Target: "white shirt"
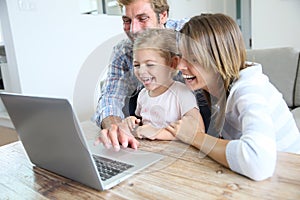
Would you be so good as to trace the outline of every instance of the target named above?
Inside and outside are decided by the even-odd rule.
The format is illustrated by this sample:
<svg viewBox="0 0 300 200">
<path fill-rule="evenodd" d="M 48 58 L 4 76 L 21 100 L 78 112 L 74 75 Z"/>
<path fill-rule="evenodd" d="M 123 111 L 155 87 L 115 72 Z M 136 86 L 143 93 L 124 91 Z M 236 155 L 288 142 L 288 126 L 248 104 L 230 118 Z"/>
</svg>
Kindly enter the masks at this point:
<svg viewBox="0 0 300 200">
<path fill-rule="evenodd" d="M 248 67 L 240 72 L 240 78 L 233 83 L 227 100 L 227 104 L 225 114 L 225 120 L 222 135 L 225 139 L 231 140 L 228 144 L 226 150 L 226 156 L 230 169 L 239 173 L 247 176 L 255 180 L 261 180 L 270 177 L 274 172 L 276 163 L 277 151 L 282 151 L 300 153 L 300 134 L 293 117 L 286 103 L 278 91 L 269 81 L 268 77 L 262 73 L 262 68 L 260 64 L 255 64 L 255 66 Z"/>
<path fill-rule="evenodd" d="M 155 127 L 159 128 L 163 128 L 167 126 L 172 122 L 174 122 L 182 118 L 184 114 L 185 114 L 189 111 L 194 108 L 198 108 L 195 96 L 190 89 L 188 89 L 186 85 L 178 81 L 174 81 L 170 88 L 162 94 L 156 97 L 150 97 L 147 90 L 144 87 L 139 94 L 137 101 L 137 107 L 135 112 L 137 116 L 141 116 L 143 124 L 147 124 L 151 123 Z"/>
</svg>

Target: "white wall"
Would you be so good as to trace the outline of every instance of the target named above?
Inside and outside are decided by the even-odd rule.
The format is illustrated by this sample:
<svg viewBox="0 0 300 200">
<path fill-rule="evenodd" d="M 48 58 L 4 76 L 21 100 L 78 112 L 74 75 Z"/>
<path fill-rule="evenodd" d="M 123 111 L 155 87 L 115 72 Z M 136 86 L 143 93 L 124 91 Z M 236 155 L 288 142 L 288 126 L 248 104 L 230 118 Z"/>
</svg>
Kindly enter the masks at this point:
<svg viewBox="0 0 300 200">
<path fill-rule="evenodd" d="M 192 17 L 192 16 L 201 14 L 203 12 L 210 9 L 210 7 L 209 0 L 180 0 L 180 2 L 177 0 L 168 0 L 168 1 L 170 8 L 170 18 L 177 19 L 188 17 Z"/>
<path fill-rule="evenodd" d="M 34 94 L 65 97 L 72 101 L 74 87 L 77 76 L 80 69 L 85 60 L 92 51 L 103 42 L 109 38 L 122 32 L 122 23 L 119 16 L 93 15 L 81 15 L 78 1 L 71 0 L 47 0 L 23 0 L 20 2 L 30 3 L 30 5 L 20 5 L 18 0 L 0 0 L 1 10 L 6 9 L 7 13 L 0 11 L 0 18 L 5 21 L 9 20 L 9 24 L 3 27 L 3 35 L 6 48 L 14 50 L 14 56 L 7 55 L 8 65 L 10 69 L 18 74 L 20 89 L 14 89 L 14 92 L 20 92 L 28 94 Z M 19 84 L 16 79 L 14 84 Z M 10 34 L 7 30 L 11 29 Z M 98 66 L 103 68 L 106 66 Z M 11 54 L 11 52 L 6 53 Z"/>
<path fill-rule="evenodd" d="M 252 0 L 252 46 L 254 49 L 259 48 L 266 48 L 286 46 L 291 46 L 300 49 L 300 0 L 265 0 L 261 1 Z"/>
<path fill-rule="evenodd" d="M 224 1 L 216 0 L 168 0 L 170 7 L 170 18 L 181 19 L 179 18 L 191 17 L 196 15 L 200 15 L 202 13 L 209 13 L 207 12 L 214 13 L 225 13 L 235 18 L 235 0 L 222 0 Z"/>
<path fill-rule="evenodd" d="M 78 75 L 83 64 L 88 57 L 98 46 L 112 37 L 122 32 L 122 22 L 119 16 L 93 15 L 84 15 L 80 14 L 79 1 L 75 0 L 0 0 L 0 17 L 2 25 L 3 37 L 6 46 L 9 71 L 12 84 L 11 90 L 15 92 L 29 93 L 34 94 L 65 97 L 72 101 L 75 84 Z M 300 0 L 272 0 L 256 1 L 252 0 L 252 28 L 253 48 L 266 48 L 278 46 L 291 46 L 300 48 L 299 32 L 300 28 Z M 203 12 L 223 12 L 235 18 L 235 0 L 169 0 L 170 6 L 170 18 L 179 18 L 188 17 L 200 14 Z M 109 48 L 103 51 L 111 51 Z M 98 66 L 104 69 L 105 66 Z"/>
<path fill-rule="evenodd" d="M 4 43 L 3 42 L 2 29 L 1 22 L 1 18 L 0 21 L 0 44 Z"/>
</svg>

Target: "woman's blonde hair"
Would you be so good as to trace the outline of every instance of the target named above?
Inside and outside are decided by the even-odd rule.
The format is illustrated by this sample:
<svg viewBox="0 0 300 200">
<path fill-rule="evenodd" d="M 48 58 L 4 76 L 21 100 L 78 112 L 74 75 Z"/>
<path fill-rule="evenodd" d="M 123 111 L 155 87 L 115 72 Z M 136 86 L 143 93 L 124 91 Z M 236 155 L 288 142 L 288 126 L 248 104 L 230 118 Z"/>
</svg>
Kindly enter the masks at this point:
<svg viewBox="0 0 300 200">
<path fill-rule="evenodd" d="M 207 71 L 213 71 L 219 75 L 219 93 L 217 105 L 219 112 L 214 124 L 219 132 L 223 122 L 226 104 L 226 100 L 231 83 L 235 80 L 239 78 L 239 71 L 247 67 L 245 63 L 246 59 L 246 51 L 241 31 L 235 21 L 229 16 L 222 14 L 201 14 L 190 19 L 181 30 L 180 49 L 184 49 L 184 58 L 189 60 L 189 55 L 193 55 L 201 67 L 202 67 Z"/>
<path fill-rule="evenodd" d="M 196 16 L 190 19 L 188 23 L 186 23 L 180 32 L 186 36 L 185 39 L 189 38 L 185 45 L 189 45 L 185 49 L 189 50 L 191 54 L 195 55 L 200 65 L 207 69 L 213 69 L 220 74 L 224 82 L 224 87 L 227 91 L 231 82 L 239 77 L 239 71 L 245 67 L 246 51 L 241 31 L 235 21 L 229 16 L 222 14 L 201 14 L 203 15 Z"/>
</svg>

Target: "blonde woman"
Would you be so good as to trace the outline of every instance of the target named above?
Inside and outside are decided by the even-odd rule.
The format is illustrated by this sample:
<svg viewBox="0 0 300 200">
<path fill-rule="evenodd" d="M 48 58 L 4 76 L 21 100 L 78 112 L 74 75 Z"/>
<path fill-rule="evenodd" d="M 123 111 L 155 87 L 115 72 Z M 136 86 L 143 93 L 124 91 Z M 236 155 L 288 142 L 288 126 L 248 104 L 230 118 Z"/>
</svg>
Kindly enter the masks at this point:
<svg viewBox="0 0 300 200">
<path fill-rule="evenodd" d="M 300 153 L 300 135 L 294 119 L 281 94 L 269 81 L 268 77 L 264 75 L 260 64 L 246 62 L 246 52 L 241 32 L 238 26 L 232 18 L 223 14 L 205 14 L 191 18 L 182 28 L 179 43 L 179 48 L 182 54 L 182 59 L 179 65 L 179 69 L 182 73 L 188 87 L 194 90 L 201 88 L 207 92 L 215 117 L 208 130 L 216 132 L 219 137 L 213 137 L 200 131 L 187 131 L 185 118 L 172 124 L 169 129 L 177 138 L 194 146 L 213 159 L 236 172 L 258 181 L 271 177 L 275 169 L 276 163 L 277 151 Z"/>
</svg>

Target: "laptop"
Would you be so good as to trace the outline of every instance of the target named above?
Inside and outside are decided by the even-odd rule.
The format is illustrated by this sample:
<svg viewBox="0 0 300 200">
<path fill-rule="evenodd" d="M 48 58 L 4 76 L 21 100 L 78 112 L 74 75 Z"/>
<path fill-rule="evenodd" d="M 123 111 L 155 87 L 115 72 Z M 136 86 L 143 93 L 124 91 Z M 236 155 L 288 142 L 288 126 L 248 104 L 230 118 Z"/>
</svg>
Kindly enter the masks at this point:
<svg viewBox="0 0 300 200">
<path fill-rule="evenodd" d="M 82 129 L 74 111 L 71 105 L 67 99 L 63 99 L 50 97 L 41 97 L 1 92 L 0 96 L 30 160 L 36 166 L 47 170 L 76 181 L 100 191 L 108 189 L 160 160 L 164 156 L 156 153 L 138 150 L 134 150 L 129 148 L 122 148 L 117 152 L 112 149 L 107 149 L 101 144 L 94 146 L 92 141 L 86 140 Z"/>
</svg>

